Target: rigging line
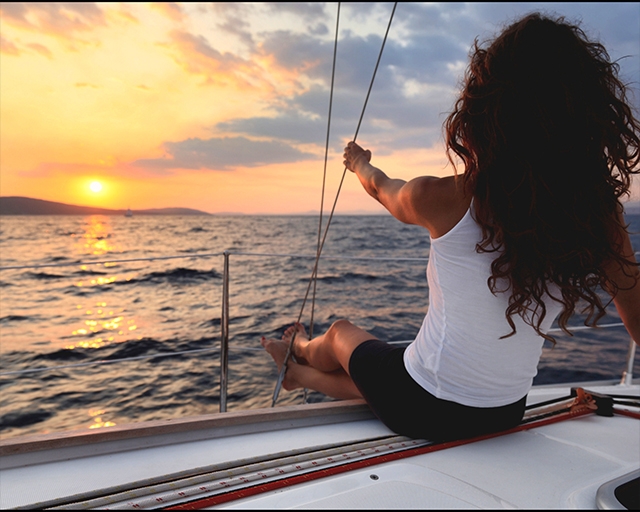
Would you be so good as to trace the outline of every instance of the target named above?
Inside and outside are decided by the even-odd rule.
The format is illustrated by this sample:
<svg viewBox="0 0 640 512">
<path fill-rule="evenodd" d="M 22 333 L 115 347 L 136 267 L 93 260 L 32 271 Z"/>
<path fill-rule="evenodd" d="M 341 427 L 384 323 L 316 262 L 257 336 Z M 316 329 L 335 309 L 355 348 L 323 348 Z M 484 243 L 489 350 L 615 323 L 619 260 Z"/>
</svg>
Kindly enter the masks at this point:
<svg viewBox="0 0 640 512">
<path fill-rule="evenodd" d="M 316 257 L 319 260 L 320 250 L 325 191 L 330 134 L 331 121 L 332 115 L 332 108 L 335 78 L 335 71 L 337 56 L 337 51 L 341 2 L 337 3 L 337 11 L 332 69 L 330 91 L 329 104 L 327 120 L 327 127 L 324 158 L 322 187 L 319 214 L 317 242 Z M 309 326 L 309 338 L 313 339 L 314 317 L 315 304 L 317 285 L 317 272 L 312 276 L 313 284 L 313 288 Z M 303 400 L 306 404 L 308 391 L 305 387 Z"/>
<path fill-rule="evenodd" d="M 323 214 L 327 167 L 328 153 L 329 147 L 333 97 L 335 78 L 335 69 L 337 57 L 337 52 L 339 25 L 341 3 L 338 1 L 335 34 L 333 58 L 332 69 L 328 115 L 325 149 L 321 198 L 320 206 L 318 230 L 316 258 L 319 258 L 321 239 Z M 313 289 L 309 329 L 309 334 L 310 340 L 313 336 L 313 324 L 317 283 L 317 271 L 313 277 Z"/>
<path fill-rule="evenodd" d="M 317 274 L 318 265 L 320 257 L 334 214 L 337 203 L 346 174 L 347 167 L 345 166 L 329 217 L 327 223 L 322 240 L 317 252 L 315 262 L 303 301 L 297 323 L 300 322 L 312 284 L 314 278 Z M 393 7 L 377 60 L 358 123 L 353 140 L 355 141 L 359 132 L 366 108 L 374 82 L 394 15 L 397 5 L 395 1 Z M 291 340 L 287 349 L 284 361 L 279 373 L 272 400 L 272 408 L 276 404 L 286 371 L 288 362 L 292 354 L 292 347 L 298 330 L 294 328 Z"/>
</svg>

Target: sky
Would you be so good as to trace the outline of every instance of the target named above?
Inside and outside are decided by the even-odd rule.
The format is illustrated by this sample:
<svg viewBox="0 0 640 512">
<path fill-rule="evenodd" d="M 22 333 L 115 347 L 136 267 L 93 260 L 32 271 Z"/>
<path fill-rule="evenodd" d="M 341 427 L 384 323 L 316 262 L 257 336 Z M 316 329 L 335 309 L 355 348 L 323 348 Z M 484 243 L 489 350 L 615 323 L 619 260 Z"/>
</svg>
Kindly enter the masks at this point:
<svg viewBox="0 0 640 512">
<path fill-rule="evenodd" d="M 394 3 L 0 3 L 0 195 L 30 197 L 66 203 L 120 209 L 187 207 L 215 213 L 280 214 L 319 212 L 322 197 L 325 147 L 329 129 L 324 209 L 331 209 L 343 175 L 342 152 L 347 141 L 353 140 Z M 444 176 L 454 174 L 444 151 L 442 124 L 455 101 L 473 40 L 486 41 L 515 19 L 534 10 L 562 16 L 580 24 L 590 38 L 603 42 L 613 60 L 619 60 L 622 79 L 631 86 L 635 108 L 640 109 L 640 3 L 610 3 L 398 3 L 356 141 L 373 151 L 372 163 L 391 176 L 407 180 L 420 175 Z M 381 213 L 383 208 L 366 194 L 353 174 L 347 172 L 336 203 L 336 213 Z M 329 112 L 338 6 L 339 24 L 330 119 Z M 640 200 L 640 180 L 635 180 L 632 199 Z"/>
</svg>

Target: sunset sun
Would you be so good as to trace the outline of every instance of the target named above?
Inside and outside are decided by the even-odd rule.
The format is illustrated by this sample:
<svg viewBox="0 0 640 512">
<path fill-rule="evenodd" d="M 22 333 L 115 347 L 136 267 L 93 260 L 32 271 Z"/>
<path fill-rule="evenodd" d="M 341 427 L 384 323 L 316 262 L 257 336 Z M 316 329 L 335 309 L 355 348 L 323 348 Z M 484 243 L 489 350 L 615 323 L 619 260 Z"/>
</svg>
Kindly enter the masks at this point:
<svg viewBox="0 0 640 512">
<path fill-rule="evenodd" d="M 95 193 L 98 193 L 102 191 L 103 187 L 102 183 L 98 181 L 92 181 L 89 186 L 90 190 Z"/>
</svg>

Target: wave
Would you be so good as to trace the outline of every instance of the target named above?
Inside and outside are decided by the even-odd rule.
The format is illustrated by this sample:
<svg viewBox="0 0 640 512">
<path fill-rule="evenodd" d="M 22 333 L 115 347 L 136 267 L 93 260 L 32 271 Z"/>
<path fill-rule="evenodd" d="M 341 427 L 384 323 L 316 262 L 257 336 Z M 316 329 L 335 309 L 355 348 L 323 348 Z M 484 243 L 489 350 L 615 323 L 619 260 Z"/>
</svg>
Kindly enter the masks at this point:
<svg viewBox="0 0 640 512">
<path fill-rule="evenodd" d="M 199 323 L 199 327 L 209 328 L 207 327 L 219 327 L 221 324 L 221 318 L 217 317 L 219 318 L 213 318 L 209 320 Z"/>
<path fill-rule="evenodd" d="M 361 273 L 353 272 L 347 272 L 341 275 L 337 275 L 319 276 L 317 279 L 318 282 L 329 283 L 343 283 L 349 281 L 358 280 L 363 281 L 371 281 L 376 280 L 380 278 L 380 276 L 372 274 Z"/>
<path fill-rule="evenodd" d="M 30 272 L 25 273 L 26 276 L 34 279 L 43 280 L 62 279 L 68 277 L 63 275 L 44 272 Z"/>
<path fill-rule="evenodd" d="M 16 350 L 4 353 L 2 359 L 1 371 L 10 371 L 31 369 L 41 367 L 43 361 L 57 362 L 54 367 L 61 363 L 87 362 L 88 363 L 130 358 L 144 356 L 161 356 L 168 357 L 169 353 L 212 348 L 220 348 L 215 345 L 218 339 L 208 336 L 192 339 L 184 339 L 174 338 L 163 340 L 147 337 L 118 342 L 107 343 L 102 346 L 87 348 L 81 347 L 56 349 L 49 352 L 35 353 L 24 350 Z M 212 325 L 219 325 L 219 319 L 211 319 Z"/>
<path fill-rule="evenodd" d="M 198 270 L 179 267 L 171 270 L 159 272 L 152 272 L 139 278 L 135 278 L 125 281 L 115 281 L 114 284 L 122 285 L 123 284 L 150 283 L 156 284 L 163 281 L 168 282 L 184 282 L 205 281 L 211 279 L 221 279 L 222 275 L 214 270 Z"/>
<path fill-rule="evenodd" d="M 79 269 L 81 270 L 77 270 L 72 274 L 77 275 L 85 276 L 100 275 L 107 275 L 108 273 L 109 272 L 96 271 L 98 270 Z"/>
<path fill-rule="evenodd" d="M 32 320 L 32 317 L 19 315 L 9 315 L 1 317 L 0 318 L 0 323 L 16 322 L 19 321 Z"/>
<path fill-rule="evenodd" d="M 32 360 L 59 361 L 75 361 L 84 360 L 88 358 L 88 356 L 83 349 L 59 349 L 52 352 L 34 355 Z"/>
<path fill-rule="evenodd" d="M 63 256 L 51 256 L 47 258 L 47 262 L 52 263 L 58 263 L 70 261 L 69 257 Z"/>
<path fill-rule="evenodd" d="M 167 345 L 153 338 L 142 338 L 141 340 L 137 340 L 120 343 L 115 347 L 111 346 L 111 353 L 103 358 L 109 360 L 127 358 L 154 354 L 163 352 Z M 165 350 L 168 352 L 172 350 Z"/>
<path fill-rule="evenodd" d="M 34 411 L 30 410 L 21 410 L 2 415 L 0 418 L 0 429 L 4 429 L 14 427 L 22 427 L 31 425 L 42 422 L 52 417 L 54 413 L 43 410 L 38 410 Z"/>
</svg>

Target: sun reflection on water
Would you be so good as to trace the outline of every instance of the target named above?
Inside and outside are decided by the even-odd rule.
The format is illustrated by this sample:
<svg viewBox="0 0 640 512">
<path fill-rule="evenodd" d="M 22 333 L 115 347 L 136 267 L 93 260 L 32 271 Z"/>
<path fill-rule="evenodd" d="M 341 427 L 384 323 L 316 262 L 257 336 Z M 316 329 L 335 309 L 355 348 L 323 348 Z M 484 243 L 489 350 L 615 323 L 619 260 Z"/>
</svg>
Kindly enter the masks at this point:
<svg viewBox="0 0 640 512">
<path fill-rule="evenodd" d="M 109 243 L 109 239 L 112 235 L 112 228 L 108 216 L 98 215 L 92 215 L 86 219 L 87 223 L 83 226 L 84 232 L 79 235 L 75 234 L 71 236 L 82 238 L 78 245 L 82 254 L 102 255 L 114 251 L 115 247 Z"/>
<path fill-rule="evenodd" d="M 114 426 L 117 424 L 112 421 L 103 421 L 102 417 L 106 412 L 106 410 L 100 409 L 90 409 L 88 413 L 92 418 L 93 424 L 87 427 L 91 429 L 100 428 Z"/>
<path fill-rule="evenodd" d="M 66 346 L 67 349 L 82 348 L 88 349 L 89 348 L 95 349 L 100 348 L 112 342 L 123 342 L 127 339 L 116 339 L 116 337 L 122 336 L 138 328 L 138 323 L 134 318 L 126 319 L 123 313 L 123 309 L 116 313 L 114 310 L 107 308 L 107 303 L 103 301 L 95 303 L 96 309 L 87 309 L 84 313 L 91 318 L 84 320 L 82 327 L 72 330 L 72 336 L 89 337 L 92 339 L 81 340 Z M 83 305 L 77 304 L 76 309 L 82 309 Z M 93 338 L 96 335 L 102 335 L 101 337 Z"/>
</svg>

